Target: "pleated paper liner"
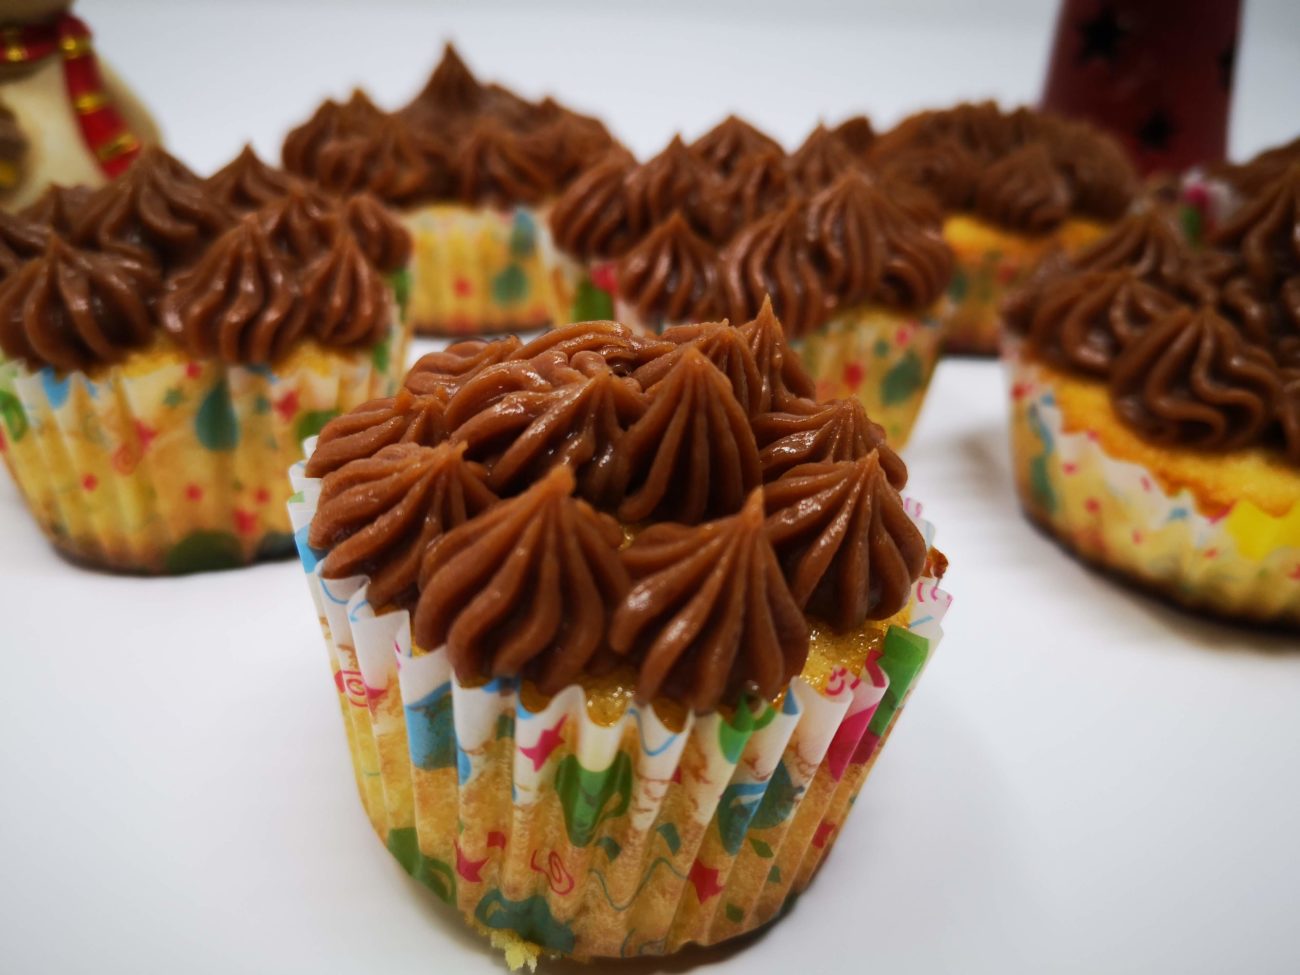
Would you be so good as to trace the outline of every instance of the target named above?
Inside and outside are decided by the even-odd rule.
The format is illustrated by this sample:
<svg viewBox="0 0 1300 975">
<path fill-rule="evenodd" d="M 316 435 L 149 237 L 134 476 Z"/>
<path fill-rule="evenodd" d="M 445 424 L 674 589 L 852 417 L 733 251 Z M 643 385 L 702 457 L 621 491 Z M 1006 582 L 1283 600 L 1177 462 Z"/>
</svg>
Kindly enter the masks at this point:
<svg viewBox="0 0 1300 975">
<path fill-rule="evenodd" d="M 342 353 L 304 344 L 272 369 L 190 361 L 173 346 L 160 343 L 92 376 L 78 372 L 62 378 L 49 368 L 32 371 L 13 361 L 0 363 L 0 403 L 5 461 L 36 521 L 54 545 L 73 559 L 116 570 L 147 573 L 176 573 L 240 565 L 257 559 L 290 555 L 294 548 L 284 507 L 289 494 L 282 470 L 300 456 L 302 438 L 317 431 L 328 419 L 371 398 L 391 392 L 404 357 L 404 337 L 396 326 L 388 340 L 371 350 Z"/>
<path fill-rule="evenodd" d="M 872 420 L 884 426 L 892 446 L 901 449 L 909 438 L 922 405 L 943 343 L 944 298 L 935 306 L 919 314 L 897 312 L 874 304 L 839 309 L 835 317 L 808 335 L 791 342 L 817 386 L 816 399 L 845 398 L 859 400 Z M 634 308 L 617 297 L 613 263 L 603 262 L 588 269 L 567 258 L 561 258 L 559 275 L 567 280 L 558 287 L 570 297 L 565 320 L 580 321 L 612 319 L 644 333 L 655 333 L 675 323 L 645 322 Z"/>
<path fill-rule="evenodd" d="M 376 612 L 368 603 L 365 577 L 325 581 L 305 539 L 320 489 L 297 465 L 290 511 L 326 643 L 363 804 L 379 837 L 405 868 L 505 952 L 511 967 L 534 963 L 539 954 L 584 958 L 665 954 L 689 942 L 710 945 L 754 930 L 776 917 L 790 898 L 806 887 L 838 833 L 844 817 L 923 666 L 934 650 L 949 597 L 928 579 L 915 586 L 905 625 L 882 627 L 877 654 L 866 667 L 850 670 L 822 658 L 822 673 L 796 679 L 777 704 L 759 703 L 730 715 L 667 714 L 630 704 L 573 685 L 548 701 L 510 680 L 469 688 L 455 680 L 444 651 L 413 654 L 407 611 Z"/>
<path fill-rule="evenodd" d="M 947 351 L 962 354 L 994 355 L 998 354 L 1002 303 L 1008 293 L 1024 280 L 1045 254 L 1059 246 L 1066 253 L 1072 253 L 1101 236 L 1108 227 L 1094 221 L 1072 218 L 1050 233 L 1034 236 L 1003 230 L 971 215 L 957 214 L 946 218 L 942 235 L 954 253 L 956 264 L 948 290 L 948 302 L 944 307 Z"/>
<path fill-rule="evenodd" d="M 413 240 L 408 312 L 417 333 L 453 336 L 536 329 L 551 323 L 556 309 L 549 232 L 543 212 L 524 205 L 503 211 L 441 202 L 406 210 L 401 217 Z"/>
<path fill-rule="evenodd" d="M 1300 625 L 1300 491 L 1287 512 L 1268 512 L 1242 497 L 1225 510 L 1207 511 L 1189 488 L 1166 489 L 1158 475 L 1141 463 L 1112 456 L 1085 417 L 1065 416 L 1055 375 L 1009 348 L 1007 361 L 1012 403 L 1011 442 L 1017 488 L 1026 514 L 1083 559 L 1118 573 L 1194 609 L 1229 618 L 1295 627 Z"/>
</svg>

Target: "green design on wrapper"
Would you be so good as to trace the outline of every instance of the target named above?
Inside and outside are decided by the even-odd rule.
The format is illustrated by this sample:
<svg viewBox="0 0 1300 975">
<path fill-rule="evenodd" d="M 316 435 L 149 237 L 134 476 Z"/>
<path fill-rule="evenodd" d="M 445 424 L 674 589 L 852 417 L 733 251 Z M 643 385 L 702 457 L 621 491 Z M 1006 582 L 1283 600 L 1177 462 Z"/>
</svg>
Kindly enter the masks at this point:
<svg viewBox="0 0 1300 975">
<path fill-rule="evenodd" d="M 237 537 L 230 532 L 210 531 L 199 531 L 189 535 L 173 546 L 167 553 L 165 561 L 166 572 L 179 574 L 235 568 L 245 564 L 242 547 Z"/>
<path fill-rule="evenodd" d="M 576 938 L 571 928 L 555 919 L 544 896 L 536 895 L 517 901 L 510 899 L 497 889 L 484 896 L 475 910 L 475 919 L 481 924 L 491 929 L 512 931 L 524 939 L 552 951 L 572 952 Z"/>
<path fill-rule="evenodd" d="M 13 441 L 20 441 L 27 432 L 29 428 L 28 418 L 18 398 L 12 393 L 6 390 L 0 390 L 0 416 L 3 420 L 9 435 Z"/>
<path fill-rule="evenodd" d="M 200 443 L 209 450 L 222 452 L 232 450 L 238 445 L 240 434 L 239 422 L 232 403 L 228 383 L 222 378 L 204 397 L 195 416 L 195 432 Z"/>
<path fill-rule="evenodd" d="M 914 351 L 908 350 L 901 360 L 888 370 L 882 384 L 882 392 L 883 400 L 886 405 L 895 405 L 906 401 L 922 388 L 926 381 L 925 368 Z"/>
<path fill-rule="evenodd" d="M 301 442 L 311 437 L 318 435 L 327 423 L 339 415 L 338 409 L 308 411 L 301 415 L 295 423 L 295 437 L 297 441 Z"/>
<path fill-rule="evenodd" d="M 889 676 L 889 683 L 884 695 L 869 725 L 869 733 L 881 738 L 888 729 L 904 702 L 908 693 L 925 665 L 930 649 L 929 641 L 915 633 L 900 627 L 890 627 L 887 632 L 878 665 Z"/>
<path fill-rule="evenodd" d="M 569 755 L 561 762 L 556 774 L 555 788 L 560 798 L 568 837 L 575 846 L 584 847 L 591 843 L 599 826 L 607 819 L 624 815 L 629 807 L 632 789 L 633 772 L 631 759 L 627 753 L 620 750 L 610 768 L 596 772 L 585 769 L 574 755 Z"/>
<path fill-rule="evenodd" d="M 613 298 L 608 292 L 599 288 L 585 277 L 578 283 L 573 301 L 572 317 L 574 321 L 587 321 L 612 320 L 615 315 Z"/>
<path fill-rule="evenodd" d="M 527 296 L 528 286 L 527 276 L 522 267 L 517 262 L 508 265 L 491 279 L 491 293 L 494 300 L 500 305 L 507 306 L 515 304 L 521 301 Z"/>
<path fill-rule="evenodd" d="M 454 872 L 448 864 L 436 858 L 426 856 L 419 850 L 417 832 L 413 826 L 389 830 L 386 847 L 409 875 L 428 888 L 445 903 L 454 904 L 456 896 L 456 880 Z"/>
</svg>

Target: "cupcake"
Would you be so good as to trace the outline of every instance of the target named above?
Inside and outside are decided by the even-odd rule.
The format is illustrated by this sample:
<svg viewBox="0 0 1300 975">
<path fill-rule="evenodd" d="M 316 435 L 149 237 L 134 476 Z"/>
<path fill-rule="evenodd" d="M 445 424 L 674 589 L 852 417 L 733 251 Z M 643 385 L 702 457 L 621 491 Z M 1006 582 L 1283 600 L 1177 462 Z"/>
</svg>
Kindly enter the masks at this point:
<svg viewBox="0 0 1300 975">
<path fill-rule="evenodd" d="M 773 317 L 743 325 L 685 324 L 648 339 L 607 321 L 567 326 L 533 340 L 465 341 L 419 360 L 397 395 L 365 405 L 327 424 L 291 476 L 298 491 L 289 507 L 328 648 L 361 798 L 378 835 L 399 862 L 519 966 L 545 955 L 583 959 L 672 953 L 688 943 L 715 944 L 773 921 L 817 871 L 937 639 L 948 597 L 936 586 L 945 566 L 915 505 L 899 497 L 908 471 L 855 400 L 818 403 L 800 393 L 812 386 Z"/>
<path fill-rule="evenodd" d="M 399 213 L 415 244 L 409 268 L 409 313 L 417 332 L 439 336 L 535 329 L 549 323 L 555 312 L 554 281 L 544 214 L 551 201 L 615 143 L 600 121 L 570 111 L 549 98 L 533 103 L 498 85 L 480 83 L 449 44 L 441 61 L 423 90 L 407 106 L 391 113 L 380 110 L 359 90 L 345 104 L 327 100 L 307 122 L 287 134 L 282 150 L 285 169 L 314 181 L 331 193 L 369 192 Z"/>
<path fill-rule="evenodd" d="M 1013 406 L 1012 445 L 1018 492 L 1027 515 L 1080 557 L 1192 609 L 1240 621 L 1300 628 L 1300 338 L 1300 237 L 1300 171 L 1299 166 L 1276 181 L 1217 234 L 1215 250 L 1198 255 L 1181 245 L 1174 226 L 1159 228 L 1160 214 L 1132 215 L 1066 265 L 1041 275 L 1007 306 L 1009 372 Z"/>
<path fill-rule="evenodd" d="M 653 334 L 683 323 L 707 320 L 749 321 L 761 314 L 776 315 L 812 378 L 817 398 L 857 397 L 895 444 L 905 443 L 924 397 L 942 339 L 938 307 L 952 271 L 952 256 L 939 236 L 939 210 L 907 186 L 882 184 L 868 173 L 864 156 L 872 138 L 866 120 L 851 120 L 833 130 L 818 126 L 798 150 L 787 156 L 774 141 L 733 116 L 690 146 L 677 137 L 655 158 L 639 166 L 617 153 L 606 156 L 559 198 L 550 216 L 555 242 L 570 272 L 574 318 L 617 318 L 639 331 Z"/>
<path fill-rule="evenodd" d="M 913 115 L 874 142 L 869 157 L 885 176 L 923 188 L 937 197 L 947 215 L 942 230 L 957 259 L 947 306 L 948 349 L 959 353 L 992 354 L 998 349 L 999 308 L 1006 294 L 1024 279 L 1043 255 L 1058 248 L 1069 252 L 1096 238 L 1130 207 L 1137 185 L 1132 167 L 1114 140 L 1087 125 L 1024 109 L 1006 114 L 988 102 Z"/>
<path fill-rule="evenodd" d="M 128 572 L 173 573 L 234 566 L 293 552 L 282 472 L 308 437 L 336 415 L 393 389 L 406 340 L 380 266 L 404 246 L 404 232 L 374 200 L 329 201 L 285 174 L 258 173 L 256 179 L 201 179 L 160 149 L 147 147 L 125 176 L 89 194 L 55 188 L 25 214 L 0 218 L 0 419 L 4 460 L 37 523 L 60 552 L 87 565 Z M 247 176 L 251 160 L 231 164 Z"/>
<path fill-rule="evenodd" d="M 1191 242 L 1198 245 L 1211 238 L 1245 200 L 1255 196 L 1291 166 L 1300 162 L 1300 136 L 1290 142 L 1264 150 L 1244 163 L 1222 163 L 1206 167 L 1195 167 L 1173 179 L 1172 195 L 1178 207 L 1184 232 Z"/>
</svg>

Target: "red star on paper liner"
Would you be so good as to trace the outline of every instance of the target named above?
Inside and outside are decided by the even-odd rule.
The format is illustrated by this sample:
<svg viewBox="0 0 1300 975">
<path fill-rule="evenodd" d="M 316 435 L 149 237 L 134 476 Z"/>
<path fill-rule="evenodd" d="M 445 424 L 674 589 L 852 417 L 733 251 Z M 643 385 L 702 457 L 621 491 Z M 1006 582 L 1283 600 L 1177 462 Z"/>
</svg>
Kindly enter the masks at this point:
<svg viewBox="0 0 1300 975">
<path fill-rule="evenodd" d="M 590 273 L 592 284 L 600 290 L 612 295 L 617 287 L 617 282 L 614 264 L 610 262 L 594 265 Z"/>
<path fill-rule="evenodd" d="M 560 732 L 568 716 L 561 716 L 560 720 L 553 727 L 543 731 L 535 745 L 525 748 L 520 747 L 520 752 L 532 761 L 534 766 L 534 771 L 539 771 L 556 748 L 564 741 Z"/>
<path fill-rule="evenodd" d="M 506 836 L 503 832 L 494 830 L 489 832 L 487 836 L 487 844 L 488 848 L 495 848 L 505 849 L 507 844 L 507 840 Z"/>
<path fill-rule="evenodd" d="M 142 453 L 147 450 L 152 441 L 157 435 L 157 430 L 137 419 L 135 422 L 135 429 L 140 447 Z"/>
<path fill-rule="evenodd" d="M 463 854 L 458 842 L 454 842 L 454 847 L 456 858 L 456 873 L 467 882 L 477 883 L 482 882 L 481 871 L 488 861 L 486 857 L 480 860 L 472 860 Z"/>
<path fill-rule="evenodd" d="M 815 832 L 812 842 L 813 846 L 819 848 L 823 848 L 836 828 L 836 824 L 824 820 L 818 826 Z"/>
<path fill-rule="evenodd" d="M 280 416 L 283 421 L 287 423 L 293 419 L 297 412 L 299 407 L 299 399 L 297 391 L 295 390 L 287 393 L 282 397 L 274 402 L 274 408 Z"/>
<path fill-rule="evenodd" d="M 692 865 L 688 878 L 696 890 L 698 899 L 702 904 L 721 892 L 723 888 L 719 881 L 720 874 L 718 869 L 707 866 L 697 859 Z"/>
<path fill-rule="evenodd" d="M 245 510 L 236 508 L 233 513 L 233 520 L 236 531 L 240 534 L 246 535 L 254 533 L 257 528 L 258 520 L 256 515 Z"/>
</svg>

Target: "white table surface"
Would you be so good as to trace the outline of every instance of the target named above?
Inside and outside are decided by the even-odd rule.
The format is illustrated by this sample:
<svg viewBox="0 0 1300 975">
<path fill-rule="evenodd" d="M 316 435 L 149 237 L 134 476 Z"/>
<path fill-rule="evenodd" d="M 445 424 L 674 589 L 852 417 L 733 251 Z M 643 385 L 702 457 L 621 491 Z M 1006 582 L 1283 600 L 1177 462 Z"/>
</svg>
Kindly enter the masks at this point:
<svg viewBox="0 0 1300 975">
<path fill-rule="evenodd" d="M 955 361 L 942 364 L 908 456 L 913 482 L 952 561 L 948 634 L 824 871 L 790 916 L 753 944 L 621 970 L 746 972 L 1300 972 L 1300 656 L 1295 641 L 1191 619 L 1079 567 L 1024 523 L 1013 501 L 1001 381 L 994 364 Z M 0 971 L 17 973 L 274 972 L 495 972 L 501 962 L 401 870 L 370 833 L 355 793 L 329 673 L 300 570 L 294 562 L 176 580 L 124 579 L 75 569 L 54 556 L 24 512 L 12 484 L 0 475 L 0 647 L 9 677 L 0 730 Z M 917 106 L 985 94 L 1032 100 L 1042 74 L 1052 4 L 912 2 L 873 5 L 871 14 L 827 3 L 699 5 L 670 0 L 631 14 L 608 2 L 549 9 L 385 3 L 98 3 L 80 4 L 105 53 L 154 106 L 176 152 L 202 170 L 224 161 L 245 138 L 273 157 L 283 131 L 326 95 L 360 81 L 391 105 L 420 85 L 445 34 L 455 34 L 472 65 L 535 94 L 547 89 L 606 116 L 639 153 L 655 149 L 677 125 L 694 134 L 732 108 L 792 142 L 822 113 L 832 119 L 863 109 L 884 124 Z M 1248 153 L 1300 130 L 1300 8 L 1250 1 L 1241 48 L 1234 150 Z"/>
</svg>

